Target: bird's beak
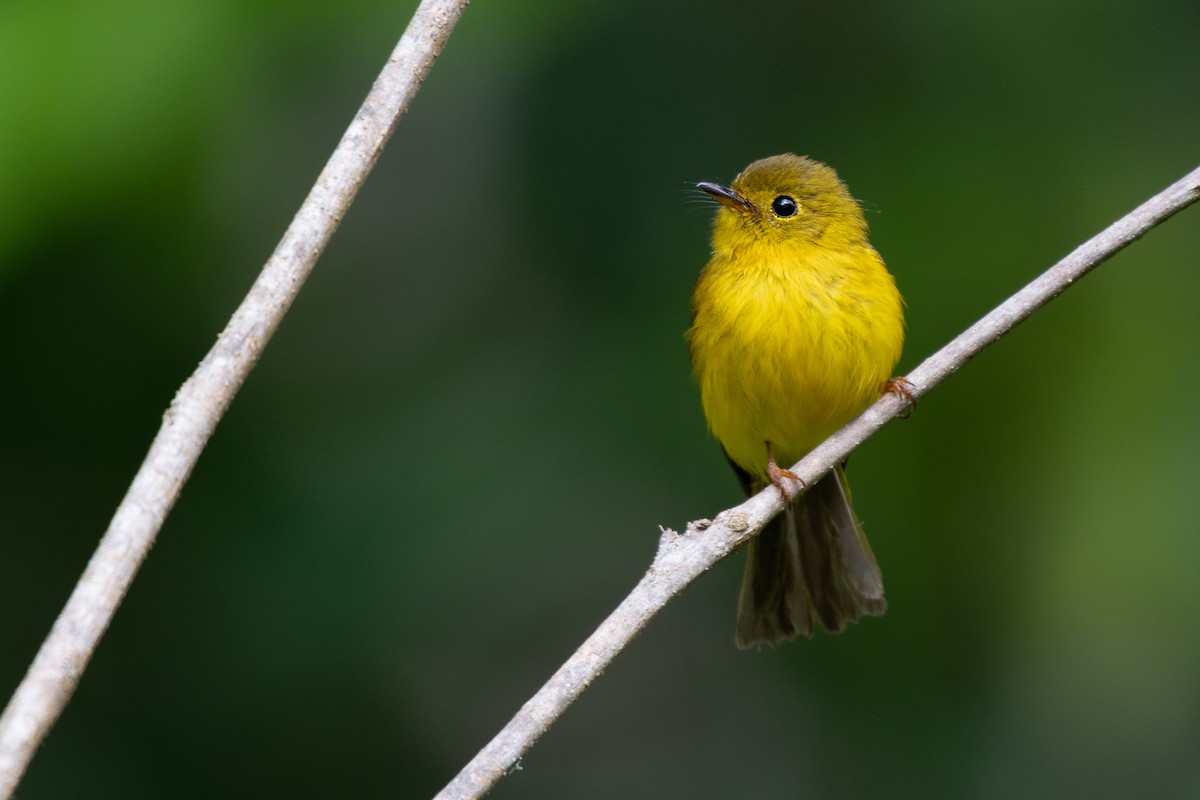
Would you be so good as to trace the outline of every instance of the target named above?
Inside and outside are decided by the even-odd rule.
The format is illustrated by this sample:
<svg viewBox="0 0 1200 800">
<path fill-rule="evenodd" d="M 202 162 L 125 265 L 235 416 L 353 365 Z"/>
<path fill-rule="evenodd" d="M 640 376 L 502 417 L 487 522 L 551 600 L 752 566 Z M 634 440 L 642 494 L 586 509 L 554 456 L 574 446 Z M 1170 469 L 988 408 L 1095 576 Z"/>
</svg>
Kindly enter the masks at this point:
<svg viewBox="0 0 1200 800">
<path fill-rule="evenodd" d="M 697 187 L 718 202 L 734 210 L 749 213 L 756 213 L 756 208 L 752 203 L 730 187 L 708 182 L 697 183 Z"/>
</svg>

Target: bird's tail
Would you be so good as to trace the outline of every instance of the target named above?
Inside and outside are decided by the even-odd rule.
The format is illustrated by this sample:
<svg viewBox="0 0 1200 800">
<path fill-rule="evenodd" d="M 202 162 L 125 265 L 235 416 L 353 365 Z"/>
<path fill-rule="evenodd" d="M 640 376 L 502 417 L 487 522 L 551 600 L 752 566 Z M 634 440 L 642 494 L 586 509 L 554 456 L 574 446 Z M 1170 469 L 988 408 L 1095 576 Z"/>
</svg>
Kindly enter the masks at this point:
<svg viewBox="0 0 1200 800">
<path fill-rule="evenodd" d="M 746 568 L 739 597 L 736 642 L 742 649 L 761 643 L 774 645 L 799 635 L 812 636 L 814 616 L 825 631 L 836 634 L 864 615 L 882 616 L 886 609 L 881 573 L 865 535 L 849 504 L 849 489 L 840 465 L 810 488 L 748 543 Z"/>
</svg>

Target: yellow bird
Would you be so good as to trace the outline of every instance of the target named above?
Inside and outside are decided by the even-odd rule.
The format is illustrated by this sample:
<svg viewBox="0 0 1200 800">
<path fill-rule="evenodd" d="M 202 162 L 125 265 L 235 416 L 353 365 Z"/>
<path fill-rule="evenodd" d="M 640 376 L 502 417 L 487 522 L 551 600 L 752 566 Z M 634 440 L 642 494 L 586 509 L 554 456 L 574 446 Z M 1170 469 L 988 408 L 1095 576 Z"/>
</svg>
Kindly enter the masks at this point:
<svg viewBox="0 0 1200 800">
<path fill-rule="evenodd" d="M 832 168 L 805 157 L 786 154 L 754 161 L 728 186 L 703 182 L 697 186 L 720 204 L 712 228 L 712 255 L 694 287 L 688 345 L 708 424 L 749 494 L 773 483 L 787 499 L 783 478 L 795 477 L 785 470 L 862 411 L 885 390 L 907 391 L 889 379 L 901 353 L 904 333 L 903 302 L 892 276 L 868 241 L 866 221 L 858 204 Z M 739 647 L 782 642 L 799 634 L 812 635 L 814 617 L 827 632 L 836 633 L 865 614 L 880 615 L 886 610 L 881 573 L 849 500 L 849 491 L 841 465 L 811 487 L 750 542 L 739 601 L 736 640 Z"/>
</svg>

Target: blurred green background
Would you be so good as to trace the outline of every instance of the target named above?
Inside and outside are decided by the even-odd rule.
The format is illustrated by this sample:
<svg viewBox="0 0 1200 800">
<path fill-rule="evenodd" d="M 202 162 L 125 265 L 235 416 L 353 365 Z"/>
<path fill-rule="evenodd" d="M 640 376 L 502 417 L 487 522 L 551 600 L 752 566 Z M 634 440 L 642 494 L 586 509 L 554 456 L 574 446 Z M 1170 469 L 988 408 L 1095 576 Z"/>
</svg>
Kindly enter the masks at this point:
<svg viewBox="0 0 1200 800">
<path fill-rule="evenodd" d="M 749 160 L 790 149 L 833 164 L 868 209 L 874 238 L 909 301 L 904 372 L 1094 232 L 1200 163 L 1200 9 L 1195 0 L 839 3 L 481 0 L 472 5 L 313 276 L 211 443 L 71 703 L 31 766 L 20 798 L 426 798 L 442 787 L 615 606 L 649 564 L 661 524 L 677 527 L 739 501 L 737 484 L 705 430 L 683 343 L 691 284 L 706 258 L 710 211 L 688 189 L 695 180 L 730 180 Z M 1200 209 L 1188 210 L 1118 256 L 928 396 L 911 420 L 888 427 L 854 456 L 849 477 L 888 584 L 890 612 L 846 632 L 758 652 L 737 652 L 732 641 L 740 556 L 716 567 L 665 611 L 493 792 L 493 798 L 898 797 L 1200 797 L 1200 369 Z M 0 6 L 0 695 L 8 697 L 60 609 L 145 452 L 172 394 L 204 354 L 276 243 L 398 38 L 415 3 L 78 1 Z"/>
</svg>

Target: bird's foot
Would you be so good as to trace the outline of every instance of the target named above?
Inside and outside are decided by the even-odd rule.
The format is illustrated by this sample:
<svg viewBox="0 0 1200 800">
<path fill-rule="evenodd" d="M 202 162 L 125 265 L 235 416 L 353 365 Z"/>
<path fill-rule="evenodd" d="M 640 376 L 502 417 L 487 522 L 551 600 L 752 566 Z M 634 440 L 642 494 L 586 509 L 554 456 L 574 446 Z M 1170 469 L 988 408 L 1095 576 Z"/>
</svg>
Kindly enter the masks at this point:
<svg viewBox="0 0 1200 800">
<path fill-rule="evenodd" d="M 767 474 L 770 481 L 779 491 L 785 503 L 791 502 L 791 497 L 784 483 L 785 479 L 793 480 L 800 484 L 801 489 L 805 488 L 805 482 L 789 470 L 779 467 L 773 454 L 771 444 L 767 441 Z"/>
<path fill-rule="evenodd" d="M 901 395 L 907 403 L 909 407 L 898 416 L 902 419 L 907 419 L 915 409 L 917 404 L 917 400 L 914 394 L 915 386 L 904 377 L 900 376 L 888 379 L 884 384 L 882 388 L 882 394 L 892 393 Z"/>
</svg>

